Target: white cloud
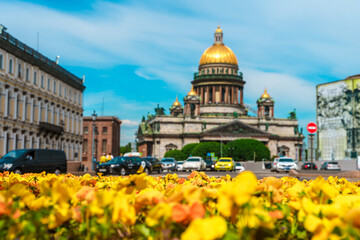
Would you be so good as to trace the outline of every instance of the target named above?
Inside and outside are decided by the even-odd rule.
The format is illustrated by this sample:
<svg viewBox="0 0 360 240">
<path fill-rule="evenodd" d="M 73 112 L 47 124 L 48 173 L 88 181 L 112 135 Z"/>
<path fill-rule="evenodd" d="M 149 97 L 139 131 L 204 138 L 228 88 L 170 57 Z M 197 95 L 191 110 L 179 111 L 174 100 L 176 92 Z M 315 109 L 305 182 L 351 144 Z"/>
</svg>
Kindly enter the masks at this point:
<svg viewBox="0 0 360 240">
<path fill-rule="evenodd" d="M 132 127 L 136 126 L 136 128 L 139 124 L 139 122 L 131 120 L 125 119 L 122 120 L 122 125 Z"/>
</svg>

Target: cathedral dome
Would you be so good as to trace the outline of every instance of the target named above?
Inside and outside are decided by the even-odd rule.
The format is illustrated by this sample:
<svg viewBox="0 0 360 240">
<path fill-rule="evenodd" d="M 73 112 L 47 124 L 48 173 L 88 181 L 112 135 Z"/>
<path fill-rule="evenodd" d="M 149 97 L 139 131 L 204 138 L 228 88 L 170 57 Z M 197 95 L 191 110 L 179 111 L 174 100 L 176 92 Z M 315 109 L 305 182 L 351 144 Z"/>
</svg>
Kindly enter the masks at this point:
<svg viewBox="0 0 360 240">
<path fill-rule="evenodd" d="M 213 45 L 207 49 L 205 50 L 200 59 L 200 61 L 199 65 L 219 63 L 223 63 L 227 64 L 238 65 L 237 59 L 235 55 L 231 49 L 223 44 L 223 33 L 220 27 L 219 25 L 215 32 L 215 41 Z"/>
<path fill-rule="evenodd" d="M 264 92 L 261 97 L 262 98 L 270 98 L 270 96 L 267 92 L 267 89 L 265 88 Z"/>
</svg>

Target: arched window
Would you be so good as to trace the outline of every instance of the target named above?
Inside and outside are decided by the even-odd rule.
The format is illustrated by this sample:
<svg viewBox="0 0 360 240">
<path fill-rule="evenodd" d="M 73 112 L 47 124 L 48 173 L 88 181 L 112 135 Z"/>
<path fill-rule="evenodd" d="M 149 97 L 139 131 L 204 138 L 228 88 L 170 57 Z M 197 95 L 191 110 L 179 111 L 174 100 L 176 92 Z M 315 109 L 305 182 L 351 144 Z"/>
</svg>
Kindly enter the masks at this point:
<svg viewBox="0 0 360 240">
<path fill-rule="evenodd" d="M 191 116 L 194 116 L 195 114 L 195 105 L 193 104 L 190 105 L 191 109 Z"/>
</svg>

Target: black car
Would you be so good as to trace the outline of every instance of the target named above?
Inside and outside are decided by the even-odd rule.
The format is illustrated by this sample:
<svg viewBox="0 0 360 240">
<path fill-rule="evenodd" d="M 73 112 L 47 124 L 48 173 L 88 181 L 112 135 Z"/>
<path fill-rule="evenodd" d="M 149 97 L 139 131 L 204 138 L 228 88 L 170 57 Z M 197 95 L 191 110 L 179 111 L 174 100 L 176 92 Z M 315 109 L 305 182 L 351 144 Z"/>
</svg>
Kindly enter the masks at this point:
<svg viewBox="0 0 360 240">
<path fill-rule="evenodd" d="M 147 174 L 151 173 L 152 169 L 152 168 L 151 164 L 147 161 L 146 161 L 139 157 L 116 157 L 108 162 L 97 165 L 96 170 L 97 173 L 110 174 L 118 174 L 123 176 L 127 174 L 133 174 L 145 172 Z"/>
<path fill-rule="evenodd" d="M 160 173 L 162 172 L 162 168 L 160 160 L 156 158 L 150 157 L 144 157 L 141 159 L 145 159 L 143 160 L 150 162 L 152 166 L 152 171 Z"/>
<path fill-rule="evenodd" d="M 18 174 L 29 173 L 39 173 L 45 171 L 49 173 L 53 173 L 58 174 L 67 172 L 67 164 L 65 152 L 61 150 L 41 149 L 17 149 L 9 152 L 0 159 L 0 171 L 8 171 L 13 172 Z"/>
<path fill-rule="evenodd" d="M 317 167 L 315 163 L 304 163 L 301 168 L 301 169 L 306 170 L 317 170 Z"/>
<path fill-rule="evenodd" d="M 206 170 L 211 170 L 211 171 L 215 169 L 215 163 L 211 160 L 205 160 L 206 164 Z"/>
</svg>

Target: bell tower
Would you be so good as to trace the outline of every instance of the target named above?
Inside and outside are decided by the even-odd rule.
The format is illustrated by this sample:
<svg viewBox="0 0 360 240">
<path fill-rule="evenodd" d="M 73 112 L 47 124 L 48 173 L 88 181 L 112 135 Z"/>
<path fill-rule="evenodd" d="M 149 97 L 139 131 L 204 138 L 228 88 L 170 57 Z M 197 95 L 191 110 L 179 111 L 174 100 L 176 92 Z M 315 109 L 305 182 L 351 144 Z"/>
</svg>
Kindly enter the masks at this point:
<svg viewBox="0 0 360 240">
<path fill-rule="evenodd" d="M 257 113 L 258 118 L 264 118 L 269 119 L 274 118 L 274 101 L 267 92 L 267 90 L 265 89 L 263 94 L 257 101 L 258 110 Z"/>
<path fill-rule="evenodd" d="M 184 115 L 188 117 L 195 118 L 199 116 L 200 114 L 200 98 L 194 90 L 192 85 L 191 91 L 184 97 Z"/>
</svg>

